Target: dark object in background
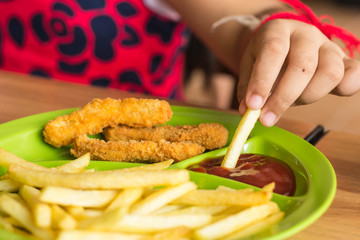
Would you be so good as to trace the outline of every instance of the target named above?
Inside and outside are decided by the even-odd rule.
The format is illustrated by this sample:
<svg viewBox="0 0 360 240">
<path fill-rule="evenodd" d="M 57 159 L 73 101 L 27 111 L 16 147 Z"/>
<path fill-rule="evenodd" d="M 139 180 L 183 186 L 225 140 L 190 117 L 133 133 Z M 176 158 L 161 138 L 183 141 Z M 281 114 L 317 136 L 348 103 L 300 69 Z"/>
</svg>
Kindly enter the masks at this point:
<svg viewBox="0 0 360 240">
<path fill-rule="evenodd" d="M 324 127 L 322 125 L 318 125 L 303 139 L 305 140 L 311 144 L 314 145 L 316 145 L 317 142 L 321 140 L 321 138 L 325 136 L 328 132 L 329 131 L 325 131 Z"/>
<path fill-rule="evenodd" d="M 209 88 L 211 83 L 211 78 L 214 74 L 219 73 L 224 73 L 232 75 L 234 74 L 226 68 L 217 58 L 211 51 L 211 50 L 202 43 L 195 35 L 191 34 L 187 48 L 185 54 L 184 80 L 185 84 L 188 84 L 191 76 L 192 71 L 199 69 L 204 72 L 205 80 L 205 88 Z M 233 97 L 231 105 L 231 109 L 237 109 L 239 104 L 237 100 L 236 93 L 236 86 L 233 92 Z"/>
<path fill-rule="evenodd" d="M 349 5 L 356 6 L 360 7 L 360 0 L 333 0 L 338 4 L 344 4 Z"/>
<path fill-rule="evenodd" d="M 205 86 L 209 88 L 210 84 L 211 76 L 216 73 L 218 68 L 220 64 L 214 55 L 195 35 L 191 34 L 185 55 L 185 75 L 184 73 L 185 84 L 187 84 L 191 76 L 191 74 L 194 70 L 199 69 L 203 71 L 205 76 Z"/>
</svg>

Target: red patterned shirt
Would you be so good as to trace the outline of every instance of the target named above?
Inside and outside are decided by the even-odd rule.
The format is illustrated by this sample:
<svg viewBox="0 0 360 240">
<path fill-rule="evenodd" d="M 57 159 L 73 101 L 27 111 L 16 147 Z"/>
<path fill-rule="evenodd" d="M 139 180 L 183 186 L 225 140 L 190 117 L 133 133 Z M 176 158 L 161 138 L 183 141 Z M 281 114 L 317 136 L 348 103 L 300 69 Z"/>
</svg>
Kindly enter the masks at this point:
<svg viewBox="0 0 360 240">
<path fill-rule="evenodd" d="M 0 0 L 0 68 L 6 70 L 37 75 L 45 76 L 55 79 L 83 84 L 115 88 L 158 96 L 179 99 L 183 99 L 182 73 L 185 49 L 188 37 L 187 30 L 183 23 L 170 20 L 158 15 L 152 11 L 140 0 Z"/>
</svg>

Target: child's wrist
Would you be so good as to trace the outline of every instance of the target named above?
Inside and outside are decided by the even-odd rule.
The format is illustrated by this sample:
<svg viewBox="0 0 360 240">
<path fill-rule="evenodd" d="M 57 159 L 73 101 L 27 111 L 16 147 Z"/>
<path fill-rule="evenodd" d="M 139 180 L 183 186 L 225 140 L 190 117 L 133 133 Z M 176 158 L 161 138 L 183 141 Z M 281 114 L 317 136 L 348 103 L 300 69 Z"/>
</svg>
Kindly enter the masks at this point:
<svg viewBox="0 0 360 240">
<path fill-rule="evenodd" d="M 277 19 L 290 19 L 299 21 L 307 23 L 315 26 L 325 35 L 331 40 L 337 38 L 341 40 L 345 45 L 344 51 L 347 51 L 350 57 L 354 57 L 355 51 L 359 51 L 360 44 L 360 40 L 356 36 L 349 32 L 344 29 L 334 25 L 333 19 L 329 16 L 324 15 L 319 17 L 317 17 L 313 11 L 308 6 L 304 4 L 299 0 L 278 0 L 286 4 L 293 9 L 289 11 L 279 12 L 262 16 L 262 19 L 252 15 L 242 15 L 228 16 L 223 18 L 219 20 L 213 24 L 213 29 L 224 23 L 229 21 L 234 20 L 245 26 L 250 29 L 256 34 L 257 29 L 267 22 Z M 322 20 L 327 20 L 328 23 Z"/>
<path fill-rule="evenodd" d="M 344 29 L 334 25 L 333 19 L 329 16 L 325 15 L 318 17 L 315 14 L 309 7 L 298 0 L 278 0 L 285 3 L 292 7 L 294 11 L 290 11 L 282 12 L 275 13 L 268 16 L 263 19 L 255 31 L 265 23 L 272 20 L 279 19 L 290 19 L 299 21 L 307 23 L 315 26 L 325 35 L 331 40 L 337 38 L 341 40 L 345 45 L 344 51 L 348 50 L 348 55 L 353 58 L 355 51 L 359 51 L 360 41 L 356 36 L 349 32 Z M 322 20 L 327 20 L 328 24 Z"/>
</svg>

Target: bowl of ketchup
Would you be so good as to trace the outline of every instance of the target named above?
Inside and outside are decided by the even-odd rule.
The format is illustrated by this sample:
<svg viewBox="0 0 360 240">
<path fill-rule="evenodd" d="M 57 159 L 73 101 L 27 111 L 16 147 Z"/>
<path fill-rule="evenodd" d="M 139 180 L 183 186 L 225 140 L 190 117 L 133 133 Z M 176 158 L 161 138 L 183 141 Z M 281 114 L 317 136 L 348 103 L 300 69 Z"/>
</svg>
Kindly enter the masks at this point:
<svg viewBox="0 0 360 240">
<path fill-rule="evenodd" d="M 260 154 L 255 154 L 248 153 L 240 155 L 240 157 L 235 168 L 231 169 L 220 166 L 223 159 L 223 157 L 209 158 L 195 164 L 193 164 L 187 167 L 188 170 L 215 175 L 221 177 L 230 179 L 252 185 L 261 188 L 270 183 L 275 182 L 275 187 L 274 192 L 280 194 L 287 196 L 293 196 L 296 189 L 296 178 L 292 169 L 284 162 L 276 158 Z"/>
</svg>

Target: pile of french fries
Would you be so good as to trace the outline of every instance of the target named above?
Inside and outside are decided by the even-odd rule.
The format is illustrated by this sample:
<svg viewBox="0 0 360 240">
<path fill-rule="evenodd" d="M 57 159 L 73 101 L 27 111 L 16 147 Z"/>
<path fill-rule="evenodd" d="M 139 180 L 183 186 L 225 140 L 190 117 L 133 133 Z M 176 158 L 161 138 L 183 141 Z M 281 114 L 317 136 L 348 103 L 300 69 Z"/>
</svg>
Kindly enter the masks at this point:
<svg viewBox="0 0 360 240">
<path fill-rule="evenodd" d="M 198 189 L 197 185 L 190 180 L 188 170 L 172 169 L 166 169 L 172 164 L 171 160 L 158 163 L 129 168 L 104 171 L 96 171 L 88 168 L 91 159 L 88 154 L 55 168 L 47 168 L 25 160 L 5 150 L 0 148 L 0 165 L 8 170 L 0 179 L 0 226 L 9 231 L 35 239 L 49 240 L 54 239 L 62 240 L 83 239 L 167 239 L 240 239 L 257 233 L 268 228 L 283 218 L 284 214 L 275 203 L 271 201 L 274 185 L 270 184 L 259 191 L 254 191 L 250 189 L 236 190 L 221 186 L 214 190 Z"/>
</svg>

